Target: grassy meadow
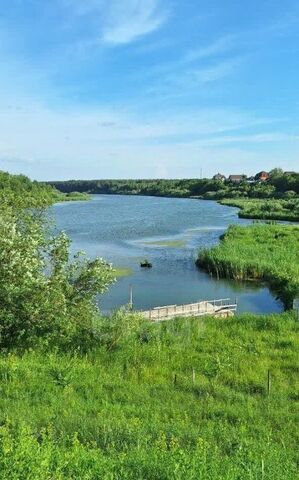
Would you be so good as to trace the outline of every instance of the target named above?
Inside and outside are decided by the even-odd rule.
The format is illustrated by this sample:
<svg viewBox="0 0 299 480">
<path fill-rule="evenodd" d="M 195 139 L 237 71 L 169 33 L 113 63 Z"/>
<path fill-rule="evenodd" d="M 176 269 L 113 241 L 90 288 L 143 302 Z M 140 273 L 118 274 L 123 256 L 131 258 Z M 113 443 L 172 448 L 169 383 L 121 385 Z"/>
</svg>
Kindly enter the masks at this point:
<svg viewBox="0 0 299 480">
<path fill-rule="evenodd" d="M 261 224 L 257 223 L 250 226 L 244 227 L 234 225 L 230 226 L 219 245 L 212 248 L 202 250 L 198 255 L 197 265 L 220 277 L 232 278 L 238 280 L 263 280 L 267 282 L 287 308 L 292 308 L 293 300 L 298 296 L 299 288 L 299 227 L 273 224 Z"/>
<path fill-rule="evenodd" d="M 166 480 L 170 479 L 199 480 L 293 480 L 296 476 L 296 403 L 299 399 L 295 384 L 298 380 L 298 323 L 292 313 L 264 316 L 244 315 L 227 319 L 206 318 L 178 320 L 161 324 L 143 324 L 137 317 L 118 313 L 110 322 L 103 320 L 100 329 L 101 333 L 98 347 L 86 354 L 70 354 L 36 349 L 22 354 L 12 353 L 0 357 L 1 394 L 0 399 L 0 479 L 11 480 L 29 479 L 132 480 Z M 268 372 L 270 372 L 270 391 L 268 387 Z"/>
</svg>

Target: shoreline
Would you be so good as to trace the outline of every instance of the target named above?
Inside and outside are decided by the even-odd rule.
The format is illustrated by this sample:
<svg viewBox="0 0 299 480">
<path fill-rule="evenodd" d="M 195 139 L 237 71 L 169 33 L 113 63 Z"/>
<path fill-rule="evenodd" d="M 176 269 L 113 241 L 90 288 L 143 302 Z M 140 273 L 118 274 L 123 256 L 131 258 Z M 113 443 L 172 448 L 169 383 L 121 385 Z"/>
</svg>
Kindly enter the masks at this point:
<svg viewBox="0 0 299 480">
<path fill-rule="evenodd" d="M 239 209 L 238 214 L 238 218 L 266 221 L 286 221 L 299 223 L 299 215 L 291 215 L 287 213 L 282 213 L 270 211 L 268 212 L 264 210 L 250 212 L 245 210 L 250 206 L 254 206 L 259 207 L 263 204 L 272 206 L 273 204 L 277 206 L 278 204 L 283 205 L 282 202 L 297 201 L 299 202 L 299 197 L 287 200 L 286 199 L 270 198 L 244 198 L 246 197 L 231 198 L 227 197 L 222 199 L 212 198 L 206 198 L 199 196 L 182 196 L 150 194 L 141 193 L 143 194 L 109 192 L 103 193 L 92 193 L 82 192 L 82 196 L 87 195 L 87 198 L 66 198 L 65 200 L 61 200 L 62 202 L 73 201 L 91 201 L 93 195 L 121 196 L 161 198 L 189 200 L 195 200 L 212 201 L 221 205 Z"/>
<path fill-rule="evenodd" d="M 230 226 L 217 246 L 199 251 L 195 265 L 218 278 L 227 278 L 238 280 L 264 282 L 272 293 L 283 303 L 285 310 L 292 310 L 294 301 L 299 295 L 299 280 L 297 264 L 296 233 L 299 240 L 299 228 L 295 226 L 261 224 L 248 226 Z"/>
</svg>

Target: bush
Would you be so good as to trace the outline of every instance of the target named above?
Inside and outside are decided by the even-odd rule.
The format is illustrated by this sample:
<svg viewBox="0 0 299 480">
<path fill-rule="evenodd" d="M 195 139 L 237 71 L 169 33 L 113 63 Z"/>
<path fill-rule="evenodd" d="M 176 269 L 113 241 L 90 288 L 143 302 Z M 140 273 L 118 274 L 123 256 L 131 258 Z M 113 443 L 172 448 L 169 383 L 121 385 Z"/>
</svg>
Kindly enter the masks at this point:
<svg viewBox="0 0 299 480">
<path fill-rule="evenodd" d="M 93 339 L 93 326 L 98 313 L 94 300 L 95 294 L 105 292 L 114 277 L 112 266 L 100 259 L 91 260 L 79 255 L 70 262 L 69 255 L 69 240 L 64 233 L 50 238 L 44 223 L 43 217 L 35 212 L 31 213 L 2 208 L 0 216 L 0 348 L 11 348 L 17 346 L 27 347 L 36 344 L 41 338 L 49 343 L 68 344 L 73 342 L 79 346 Z"/>
</svg>

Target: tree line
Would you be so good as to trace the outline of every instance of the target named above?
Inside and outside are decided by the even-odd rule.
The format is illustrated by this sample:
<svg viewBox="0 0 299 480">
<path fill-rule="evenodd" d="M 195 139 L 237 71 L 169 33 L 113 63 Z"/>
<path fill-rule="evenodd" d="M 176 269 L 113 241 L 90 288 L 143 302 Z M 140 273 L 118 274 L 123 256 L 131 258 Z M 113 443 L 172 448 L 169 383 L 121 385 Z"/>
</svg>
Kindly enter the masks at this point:
<svg viewBox="0 0 299 480">
<path fill-rule="evenodd" d="M 132 179 L 126 180 L 74 180 L 49 182 L 49 184 L 64 193 L 69 193 L 74 191 L 95 194 L 115 194 L 159 196 L 188 198 L 192 197 L 199 198 L 220 200 L 226 198 L 293 198 L 299 195 L 299 174 L 295 173 L 285 173 L 280 169 L 275 169 L 270 172 L 270 177 L 268 181 L 264 182 L 251 182 L 244 180 L 238 183 L 227 180 L 225 181 L 210 179 L 144 179 L 136 180 Z"/>
</svg>

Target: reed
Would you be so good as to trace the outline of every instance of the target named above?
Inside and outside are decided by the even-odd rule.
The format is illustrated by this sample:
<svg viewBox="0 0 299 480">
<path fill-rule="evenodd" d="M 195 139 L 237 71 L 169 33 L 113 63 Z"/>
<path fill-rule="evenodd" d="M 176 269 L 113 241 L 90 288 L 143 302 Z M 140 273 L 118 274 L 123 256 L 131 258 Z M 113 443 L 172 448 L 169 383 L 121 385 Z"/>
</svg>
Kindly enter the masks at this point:
<svg viewBox="0 0 299 480">
<path fill-rule="evenodd" d="M 286 308 L 292 308 L 293 301 L 298 294 L 299 286 L 299 228 L 295 226 L 268 224 L 254 224 L 248 227 L 230 226 L 219 245 L 210 249 L 205 249 L 200 252 L 196 264 L 219 277 L 230 278 L 238 280 L 259 280 L 266 281 L 277 296 L 284 304 Z"/>
<path fill-rule="evenodd" d="M 274 199 L 241 199 L 243 198 L 235 199 L 228 199 L 220 200 L 219 203 L 223 205 L 241 208 L 238 214 L 240 218 L 262 219 L 267 220 L 282 220 L 295 222 L 299 222 L 299 201 L 298 196 L 290 200 Z"/>
</svg>

